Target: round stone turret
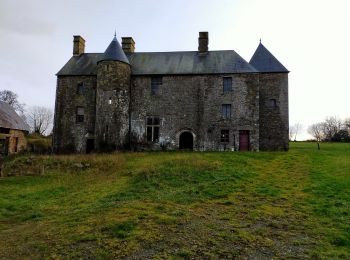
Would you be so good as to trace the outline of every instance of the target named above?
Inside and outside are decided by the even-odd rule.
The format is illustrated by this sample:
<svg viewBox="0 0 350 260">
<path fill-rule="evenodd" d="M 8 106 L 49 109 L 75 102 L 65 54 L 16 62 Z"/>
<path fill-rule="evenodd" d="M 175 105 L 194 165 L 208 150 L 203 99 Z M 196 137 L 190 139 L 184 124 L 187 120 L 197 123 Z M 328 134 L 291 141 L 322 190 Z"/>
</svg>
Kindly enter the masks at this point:
<svg viewBox="0 0 350 260">
<path fill-rule="evenodd" d="M 107 151 L 125 148 L 129 142 L 129 114 L 130 92 L 130 86 L 131 68 L 128 60 L 116 37 L 114 38 L 104 53 L 102 59 L 98 62 L 97 69 L 96 109 L 96 122 L 95 126 L 96 142 L 97 149 L 101 151 Z"/>
</svg>

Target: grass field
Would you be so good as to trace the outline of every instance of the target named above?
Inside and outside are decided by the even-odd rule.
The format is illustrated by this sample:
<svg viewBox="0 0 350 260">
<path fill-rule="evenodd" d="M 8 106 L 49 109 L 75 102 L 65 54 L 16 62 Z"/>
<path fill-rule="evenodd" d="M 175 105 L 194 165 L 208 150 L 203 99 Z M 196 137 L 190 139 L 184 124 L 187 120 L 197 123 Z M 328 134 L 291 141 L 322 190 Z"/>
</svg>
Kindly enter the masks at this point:
<svg viewBox="0 0 350 260">
<path fill-rule="evenodd" d="M 141 259 L 158 258 L 171 258 L 178 259 L 189 258 L 208 259 L 237 257 L 262 259 L 267 258 L 350 258 L 350 144 L 322 144 L 319 152 L 315 143 L 291 143 L 290 152 L 213 152 L 119 153 L 110 155 L 17 157 L 6 161 L 4 172 L 8 174 L 27 174 L 32 175 L 0 178 L 0 259 L 27 258 L 137 258 Z"/>
</svg>

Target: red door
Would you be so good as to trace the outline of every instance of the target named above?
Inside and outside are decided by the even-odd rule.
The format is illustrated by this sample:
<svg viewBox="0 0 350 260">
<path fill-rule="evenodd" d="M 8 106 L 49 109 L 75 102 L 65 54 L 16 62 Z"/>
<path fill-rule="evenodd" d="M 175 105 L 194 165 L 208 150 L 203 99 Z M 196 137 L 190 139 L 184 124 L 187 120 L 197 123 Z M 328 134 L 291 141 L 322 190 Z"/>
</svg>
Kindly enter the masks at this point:
<svg viewBox="0 0 350 260">
<path fill-rule="evenodd" d="M 249 151 L 249 131 L 245 130 L 240 130 L 239 133 L 239 150 L 242 151 Z"/>
</svg>

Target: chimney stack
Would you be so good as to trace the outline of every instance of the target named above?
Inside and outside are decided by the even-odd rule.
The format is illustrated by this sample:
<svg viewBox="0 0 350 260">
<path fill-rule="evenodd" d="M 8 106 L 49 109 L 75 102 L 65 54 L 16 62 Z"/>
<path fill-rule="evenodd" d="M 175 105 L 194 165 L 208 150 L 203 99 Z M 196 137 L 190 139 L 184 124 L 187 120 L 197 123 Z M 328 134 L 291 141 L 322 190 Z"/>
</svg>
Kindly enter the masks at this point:
<svg viewBox="0 0 350 260">
<path fill-rule="evenodd" d="M 208 47 L 209 41 L 208 36 L 208 32 L 199 32 L 198 45 L 199 43 L 198 48 L 198 53 L 201 54 L 206 54 L 208 51 Z"/>
<path fill-rule="evenodd" d="M 124 52 L 127 53 L 134 53 L 135 51 L 135 43 L 132 37 L 122 37 L 122 47 Z"/>
<path fill-rule="evenodd" d="M 73 55 L 80 55 L 84 53 L 85 51 L 85 39 L 84 41 L 83 37 L 79 36 L 72 36 L 74 37 L 73 46 Z"/>
</svg>

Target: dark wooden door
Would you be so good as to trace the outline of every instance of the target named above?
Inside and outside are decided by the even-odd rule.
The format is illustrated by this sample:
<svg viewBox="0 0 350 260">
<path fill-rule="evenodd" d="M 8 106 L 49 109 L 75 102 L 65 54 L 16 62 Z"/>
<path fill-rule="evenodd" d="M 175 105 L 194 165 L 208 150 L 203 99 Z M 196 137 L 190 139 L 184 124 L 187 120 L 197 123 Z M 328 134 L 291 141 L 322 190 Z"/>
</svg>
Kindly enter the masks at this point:
<svg viewBox="0 0 350 260">
<path fill-rule="evenodd" d="M 249 131 L 245 130 L 240 130 L 239 133 L 239 150 L 242 151 L 249 151 Z"/>
</svg>

